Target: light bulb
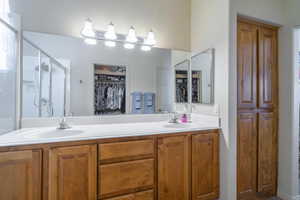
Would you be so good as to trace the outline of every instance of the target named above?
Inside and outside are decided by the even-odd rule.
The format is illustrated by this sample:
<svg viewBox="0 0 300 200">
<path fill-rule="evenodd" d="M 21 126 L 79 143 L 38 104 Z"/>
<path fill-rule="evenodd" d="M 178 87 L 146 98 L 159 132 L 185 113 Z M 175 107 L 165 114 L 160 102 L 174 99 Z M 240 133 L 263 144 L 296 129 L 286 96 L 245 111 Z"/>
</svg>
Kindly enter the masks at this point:
<svg viewBox="0 0 300 200">
<path fill-rule="evenodd" d="M 115 47 L 116 46 L 116 42 L 112 41 L 105 41 L 105 45 L 109 47 Z"/>
<path fill-rule="evenodd" d="M 128 49 L 132 49 L 136 46 L 133 44 L 129 43 L 125 43 L 124 46 L 124 48 Z"/>
<path fill-rule="evenodd" d="M 95 35 L 96 35 L 94 30 L 92 21 L 89 19 L 88 18 L 85 22 L 84 27 L 81 32 L 82 35 L 88 37 L 95 37 Z"/>
<path fill-rule="evenodd" d="M 136 43 L 138 40 L 136 36 L 135 30 L 133 26 L 131 26 L 131 28 L 129 30 L 127 37 L 126 36 L 126 41 L 133 43 Z"/>
<path fill-rule="evenodd" d="M 104 35 L 105 38 L 111 40 L 115 40 L 117 39 L 117 35 L 116 35 L 113 23 L 112 22 L 108 25 L 107 30 Z"/>
<path fill-rule="evenodd" d="M 86 44 L 91 45 L 96 45 L 97 44 L 97 40 L 95 39 L 85 38 L 84 41 Z"/>
<path fill-rule="evenodd" d="M 154 32 L 151 30 L 150 31 L 148 34 L 146 39 L 144 39 L 144 43 L 148 45 L 155 45 L 156 43 Z"/>
<path fill-rule="evenodd" d="M 151 49 L 151 47 L 149 46 L 143 45 L 142 47 L 141 45 L 141 50 L 144 51 L 150 51 Z"/>
</svg>

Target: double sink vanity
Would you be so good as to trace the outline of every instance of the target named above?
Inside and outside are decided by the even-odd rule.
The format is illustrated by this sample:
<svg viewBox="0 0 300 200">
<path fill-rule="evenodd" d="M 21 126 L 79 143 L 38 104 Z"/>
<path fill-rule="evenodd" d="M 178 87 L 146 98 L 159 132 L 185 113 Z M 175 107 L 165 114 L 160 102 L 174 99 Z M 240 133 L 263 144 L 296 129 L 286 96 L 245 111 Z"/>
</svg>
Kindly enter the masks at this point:
<svg viewBox="0 0 300 200">
<path fill-rule="evenodd" d="M 0 136 L 0 180 L 2 181 L 0 189 L 0 199 L 35 200 L 94 200 L 98 199 L 117 200 L 152 200 L 156 199 L 165 200 L 208 200 L 217 199 L 219 195 L 219 136 L 220 132 L 217 123 L 204 123 L 196 122 L 184 124 L 171 124 L 166 121 L 148 122 L 73 126 L 70 130 L 58 130 L 54 127 L 34 128 L 28 128 L 19 130 Z"/>
</svg>

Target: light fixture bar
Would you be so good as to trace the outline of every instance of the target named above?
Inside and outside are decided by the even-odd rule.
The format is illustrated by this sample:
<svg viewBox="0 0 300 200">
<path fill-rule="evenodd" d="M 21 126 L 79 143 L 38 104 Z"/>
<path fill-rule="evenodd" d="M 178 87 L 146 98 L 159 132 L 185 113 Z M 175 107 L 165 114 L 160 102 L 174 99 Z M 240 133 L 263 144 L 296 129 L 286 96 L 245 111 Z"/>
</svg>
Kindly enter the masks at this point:
<svg viewBox="0 0 300 200">
<path fill-rule="evenodd" d="M 146 51 L 148 51 L 152 49 L 152 48 L 156 43 L 152 29 L 148 34 L 146 38 L 137 36 L 136 35 L 134 27 L 130 27 L 129 31 L 127 35 L 115 33 L 113 23 L 108 24 L 108 29 L 107 31 L 103 31 L 95 30 L 92 26 L 91 19 L 87 19 L 85 25 L 85 29 L 82 30 L 88 29 L 88 33 L 92 32 L 92 34 L 84 34 L 84 31 L 81 32 L 81 36 L 87 41 L 97 40 L 104 41 L 106 46 L 112 47 L 117 46 L 114 44 L 119 43 L 121 43 L 125 48 L 128 47 L 133 47 L 138 46 L 142 47 L 141 50 Z M 127 48 L 130 49 L 132 48 Z"/>
</svg>

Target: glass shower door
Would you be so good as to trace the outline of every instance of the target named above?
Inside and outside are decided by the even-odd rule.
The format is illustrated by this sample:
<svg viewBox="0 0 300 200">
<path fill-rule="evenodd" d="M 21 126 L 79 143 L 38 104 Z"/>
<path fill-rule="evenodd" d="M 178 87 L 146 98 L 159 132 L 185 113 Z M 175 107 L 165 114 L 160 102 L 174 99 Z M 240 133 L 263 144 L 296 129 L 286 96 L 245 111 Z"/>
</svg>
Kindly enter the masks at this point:
<svg viewBox="0 0 300 200">
<path fill-rule="evenodd" d="M 8 132 L 16 128 L 16 102 L 17 94 L 16 96 L 17 89 L 16 85 L 17 81 L 17 70 L 18 60 L 17 56 L 18 48 L 18 32 L 1 18 L 2 15 L 0 15 L 0 134 Z"/>
</svg>

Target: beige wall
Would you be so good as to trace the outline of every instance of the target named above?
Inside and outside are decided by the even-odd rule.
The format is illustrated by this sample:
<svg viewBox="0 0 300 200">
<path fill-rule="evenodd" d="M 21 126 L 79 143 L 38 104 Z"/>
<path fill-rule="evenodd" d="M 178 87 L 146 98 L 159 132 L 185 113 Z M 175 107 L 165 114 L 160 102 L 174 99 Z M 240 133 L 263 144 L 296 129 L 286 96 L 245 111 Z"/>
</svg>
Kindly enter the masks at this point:
<svg viewBox="0 0 300 200">
<path fill-rule="evenodd" d="M 127 34 L 128 29 L 132 24 L 136 29 L 138 36 L 145 36 L 151 28 L 155 31 L 159 47 L 186 50 L 190 50 L 190 0 L 87 0 L 11 0 L 16 11 L 23 16 L 23 26 L 25 30 L 66 35 L 78 36 L 82 28 L 85 19 L 89 17 L 93 20 L 96 28 L 100 30 L 105 30 L 108 23 L 112 21 L 115 25 L 117 32 Z"/>
<path fill-rule="evenodd" d="M 215 102 L 222 118 L 222 130 L 223 134 L 221 138 L 221 184 L 221 195 L 220 199 L 225 200 L 234 200 L 236 195 L 232 191 L 235 180 L 234 179 L 235 170 L 234 153 L 235 148 L 231 140 L 233 139 L 228 129 L 228 97 L 229 93 L 228 82 L 228 77 L 229 67 L 228 62 L 229 54 L 228 56 L 229 42 L 229 0 L 192 0 L 191 7 L 191 48 L 193 53 L 199 52 L 211 48 L 215 48 Z M 198 111 L 207 113 L 211 111 L 213 115 L 214 110 L 213 106 L 197 106 Z"/>
</svg>

